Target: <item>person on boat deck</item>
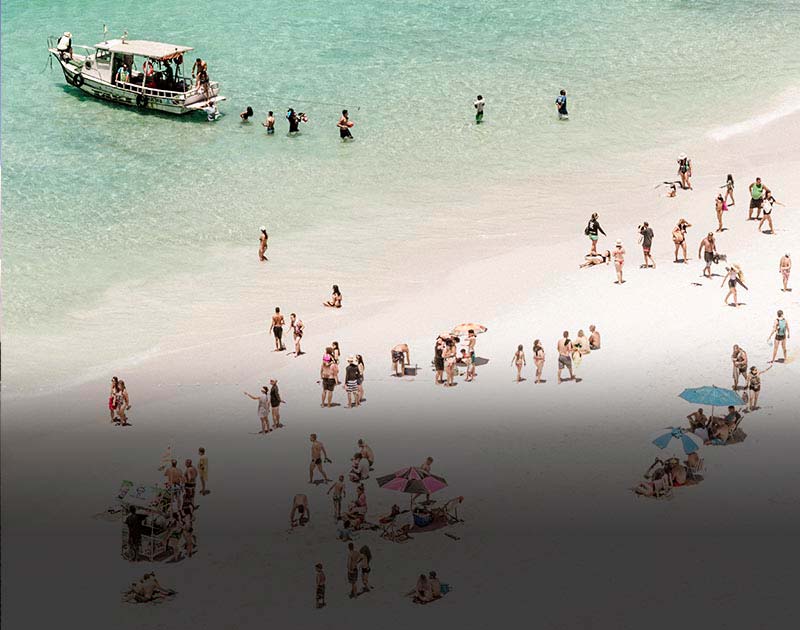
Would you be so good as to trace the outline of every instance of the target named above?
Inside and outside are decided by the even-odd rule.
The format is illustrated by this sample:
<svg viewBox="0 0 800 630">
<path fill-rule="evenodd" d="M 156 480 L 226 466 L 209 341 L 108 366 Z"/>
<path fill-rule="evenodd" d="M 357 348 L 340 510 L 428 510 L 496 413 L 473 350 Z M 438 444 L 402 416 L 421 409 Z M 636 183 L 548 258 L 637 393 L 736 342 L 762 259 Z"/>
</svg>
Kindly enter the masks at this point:
<svg viewBox="0 0 800 630">
<path fill-rule="evenodd" d="M 118 68 L 116 76 L 116 81 L 120 83 L 128 83 L 130 79 L 130 73 L 127 64 L 124 63 Z"/>
<path fill-rule="evenodd" d="M 62 58 L 68 56 L 71 60 L 73 57 L 72 40 L 72 36 L 70 32 L 65 32 L 59 39 L 56 47 Z"/>
<path fill-rule="evenodd" d="M 148 86 L 154 86 L 155 84 L 154 69 L 152 61 L 148 57 L 144 62 L 142 66 L 142 71 L 144 78 L 144 84 Z"/>
</svg>

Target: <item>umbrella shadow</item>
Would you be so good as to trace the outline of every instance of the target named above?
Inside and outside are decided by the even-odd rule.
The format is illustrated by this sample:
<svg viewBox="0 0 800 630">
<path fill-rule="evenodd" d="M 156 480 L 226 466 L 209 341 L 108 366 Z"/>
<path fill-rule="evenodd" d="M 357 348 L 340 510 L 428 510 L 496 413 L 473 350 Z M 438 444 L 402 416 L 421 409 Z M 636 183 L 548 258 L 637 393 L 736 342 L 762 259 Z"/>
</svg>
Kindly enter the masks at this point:
<svg viewBox="0 0 800 630">
<path fill-rule="evenodd" d="M 481 357 L 476 356 L 474 362 L 473 362 L 476 367 L 485 365 L 489 363 L 489 359 Z"/>
</svg>

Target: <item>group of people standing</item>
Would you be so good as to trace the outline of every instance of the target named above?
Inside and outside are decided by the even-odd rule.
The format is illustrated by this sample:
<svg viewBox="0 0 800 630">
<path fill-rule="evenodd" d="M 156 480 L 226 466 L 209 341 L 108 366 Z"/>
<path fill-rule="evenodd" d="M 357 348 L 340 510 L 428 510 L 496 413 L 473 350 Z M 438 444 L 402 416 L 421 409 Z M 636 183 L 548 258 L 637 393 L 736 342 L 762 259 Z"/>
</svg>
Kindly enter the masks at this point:
<svg viewBox="0 0 800 630">
<path fill-rule="evenodd" d="M 477 338 L 475 329 L 469 329 L 466 343 L 459 352 L 458 346 L 461 342 L 460 337 L 452 334 L 442 334 L 437 337 L 434 347 L 434 357 L 433 361 L 435 374 L 435 383 L 448 387 L 456 386 L 455 378 L 458 374 L 458 363 L 466 368 L 465 375 L 465 382 L 472 382 L 476 377 L 476 358 L 475 349 Z M 395 352 L 393 349 L 393 362 Z"/>
<path fill-rule="evenodd" d="M 288 136 L 294 136 L 300 133 L 300 123 L 308 123 L 308 117 L 306 113 L 297 111 L 290 107 L 287 111 L 285 117 L 288 124 Z M 350 119 L 348 109 L 343 109 L 340 117 L 336 125 L 342 141 L 350 141 L 354 140 L 351 130 L 354 124 Z M 262 126 L 266 128 L 267 135 L 274 135 L 276 119 L 273 111 L 269 110 Z M 240 119 L 242 123 L 249 123 L 255 112 L 251 106 L 247 106 L 240 114 Z"/>
<path fill-rule="evenodd" d="M 111 423 L 121 426 L 130 426 L 128 419 L 127 413 L 131 408 L 129 395 L 124 381 L 113 375 L 111 381 L 111 385 L 108 403 Z"/>
</svg>

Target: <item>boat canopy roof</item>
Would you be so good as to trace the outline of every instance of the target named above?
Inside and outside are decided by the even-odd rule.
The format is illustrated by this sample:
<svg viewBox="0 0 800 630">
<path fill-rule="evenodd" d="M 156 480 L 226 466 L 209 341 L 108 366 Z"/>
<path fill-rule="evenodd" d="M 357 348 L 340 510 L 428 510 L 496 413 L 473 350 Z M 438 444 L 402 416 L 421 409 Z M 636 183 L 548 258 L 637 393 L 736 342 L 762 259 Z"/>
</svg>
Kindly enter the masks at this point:
<svg viewBox="0 0 800 630">
<path fill-rule="evenodd" d="M 174 58 L 186 52 L 193 50 L 193 48 L 171 44 L 144 40 L 129 40 L 113 39 L 98 44 L 94 47 L 99 50 L 107 50 L 115 53 L 141 56 L 163 61 Z"/>
</svg>

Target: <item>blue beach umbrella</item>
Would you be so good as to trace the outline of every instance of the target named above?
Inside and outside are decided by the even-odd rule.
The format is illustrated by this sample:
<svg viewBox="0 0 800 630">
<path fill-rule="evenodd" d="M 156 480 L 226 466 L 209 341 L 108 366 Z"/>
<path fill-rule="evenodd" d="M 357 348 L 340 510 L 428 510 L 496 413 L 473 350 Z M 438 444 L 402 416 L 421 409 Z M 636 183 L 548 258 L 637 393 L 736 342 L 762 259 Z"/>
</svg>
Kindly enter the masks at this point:
<svg viewBox="0 0 800 630">
<path fill-rule="evenodd" d="M 666 449 L 675 439 L 679 442 L 683 449 L 684 453 L 688 455 L 699 450 L 703 443 L 702 439 L 693 433 L 677 427 L 667 427 L 653 435 L 652 443 L 661 449 Z"/>
<path fill-rule="evenodd" d="M 678 396 L 689 402 L 695 404 L 715 406 L 742 405 L 743 403 L 740 395 L 730 389 L 715 387 L 717 386 L 702 386 L 704 387 L 686 389 Z"/>
</svg>

